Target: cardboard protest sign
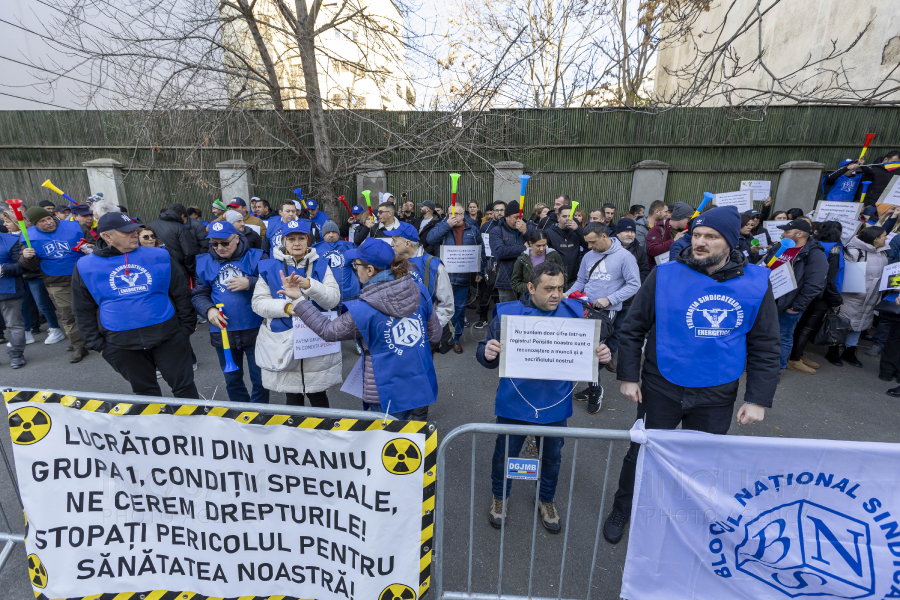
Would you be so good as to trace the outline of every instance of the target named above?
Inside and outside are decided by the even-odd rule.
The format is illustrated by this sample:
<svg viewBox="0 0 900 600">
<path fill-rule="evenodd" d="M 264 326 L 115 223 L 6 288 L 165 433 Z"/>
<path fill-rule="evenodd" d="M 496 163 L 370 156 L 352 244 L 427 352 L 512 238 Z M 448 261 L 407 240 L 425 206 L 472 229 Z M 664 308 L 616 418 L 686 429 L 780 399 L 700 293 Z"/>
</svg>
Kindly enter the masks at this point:
<svg viewBox="0 0 900 600">
<path fill-rule="evenodd" d="M 715 194 L 715 203 L 717 207 L 728 206 L 734 206 L 738 211 L 742 213 L 753 208 L 753 192 L 748 190 L 741 191 Z"/>
<path fill-rule="evenodd" d="M 774 298 L 776 299 L 798 288 L 793 268 L 791 264 L 785 263 L 770 271 L 769 276 L 770 283 L 772 287 Z"/>
<path fill-rule="evenodd" d="M 863 204 L 856 202 L 826 201 L 818 201 L 814 218 L 815 221 L 836 221 L 842 223 L 842 242 L 845 244 L 854 236 L 861 225 L 859 220 L 859 216 L 863 208 Z"/>
<path fill-rule="evenodd" d="M 590 319 L 502 315 L 501 332 L 500 377 L 573 381 L 597 381 L 598 363 L 595 351 L 600 342 L 600 321 Z"/>
<path fill-rule="evenodd" d="M 299 317 L 293 316 L 293 332 L 294 358 L 298 359 L 311 358 L 341 352 L 340 342 L 326 342 L 314 332 L 299 318 Z M 327 311 L 323 313 L 331 320 L 337 319 L 337 313 L 334 311 Z"/>
<path fill-rule="evenodd" d="M 200 597 L 290 597 L 342 600 L 382 597 L 390 589 L 394 596 L 416 598 L 429 588 L 431 522 L 422 522 L 426 506 L 433 509 L 436 450 L 435 427 L 428 423 L 321 419 L 184 405 L 115 403 L 40 392 L 5 392 L 15 464 L 29 529 L 25 547 L 34 572 L 32 583 L 46 598 L 124 597 L 137 590 L 150 590 L 148 598 L 168 598 L 186 589 Z"/>
<path fill-rule="evenodd" d="M 480 245 L 452 245 L 442 244 L 440 247 L 440 258 L 444 265 L 448 273 L 476 273 L 480 271 L 480 263 L 482 248 Z"/>
</svg>

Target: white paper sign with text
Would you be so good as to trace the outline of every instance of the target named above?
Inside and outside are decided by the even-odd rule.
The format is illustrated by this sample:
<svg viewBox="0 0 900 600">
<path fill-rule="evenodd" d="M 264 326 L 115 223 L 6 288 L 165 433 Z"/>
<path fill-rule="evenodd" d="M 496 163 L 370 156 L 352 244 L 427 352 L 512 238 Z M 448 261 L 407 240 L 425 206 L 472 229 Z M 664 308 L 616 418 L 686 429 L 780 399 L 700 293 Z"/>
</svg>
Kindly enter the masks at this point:
<svg viewBox="0 0 900 600">
<path fill-rule="evenodd" d="M 205 597 L 265 597 L 273 595 L 330 600 L 380 598 L 389 586 L 404 586 L 420 595 L 420 560 L 426 537 L 422 524 L 424 483 L 434 480 L 427 461 L 425 428 L 401 422 L 383 429 L 381 421 L 325 421 L 288 415 L 207 413 L 201 407 L 185 406 L 159 414 L 161 405 L 126 404 L 96 412 L 62 405 L 58 396 L 42 402 L 9 402 L 12 439 L 33 441 L 13 444 L 16 468 L 30 531 L 25 546 L 43 577 L 41 591 L 49 598 L 95 597 L 144 590 L 190 590 Z"/>
<path fill-rule="evenodd" d="M 836 221 L 842 223 L 842 241 L 845 245 L 853 237 L 860 226 L 859 216 L 863 208 L 863 204 L 856 202 L 824 201 L 818 201 L 816 211 L 814 217 L 814 221 Z"/>
<path fill-rule="evenodd" d="M 748 190 L 716 194 L 715 195 L 714 203 L 719 207 L 726 206 L 734 206 L 738 211 L 742 213 L 753 208 L 753 192 Z"/>
<path fill-rule="evenodd" d="M 293 316 L 293 332 L 294 354 L 294 359 L 300 359 L 316 357 L 336 353 L 341 351 L 340 342 L 326 342 L 314 332 L 298 317 Z M 327 311 L 322 313 L 331 320 L 337 319 L 337 313 L 334 311 Z"/>
<path fill-rule="evenodd" d="M 753 192 L 753 198 L 757 200 L 763 200 L 771 195 L 771 181 L 757 180 L 752 180 L 748 181 L 741 181 L 740 190 L 743 191 L 749 190 Z"/>
<path fill-rule="evenodd" d="M 890 181 L 886 190 L 880 197 L 878 200 L 879 203 L 893 205 L 895 206 L 900 205 L 900 175 L 894 175 Z"/>
<path fill-rule="evenodd" d="M 769 277 L 773 292 L 774 298 L 776 299 L 798 288 L 792 264 L 790 263 L 783 263 L 782 265 L 770 271 Z"/>
<path fill-rule="evenodd" d="M 885 265 L 882 275 L 879 290 L 882 291 L 900 289 L 900 263 Z"/>
<path fill-rule="evenodd" d="M 778 242 L 782 239 L 784 231 L 777 228 L 783 225 L 787 222 L 785 221 L 765 221 L 764 226 L 773 244 Z"/>
<path fill-rule="evenodd" d="M 476 273 L 480 271 L 480 263 L 482 248 L 480 245 L 452 245 L 442 244 L 440 247 L 440 258 L 448 273 Z"/>
<path fill-rule="evenodd" d="M 596 381 L 598 374 L 598 362 L 595 351 L 599 344 L 601 330 L 600 321 L 591 319 L 503 315 L 501 322 L 501 332 L 500 377 L 573 381 Z"/>
</svg>

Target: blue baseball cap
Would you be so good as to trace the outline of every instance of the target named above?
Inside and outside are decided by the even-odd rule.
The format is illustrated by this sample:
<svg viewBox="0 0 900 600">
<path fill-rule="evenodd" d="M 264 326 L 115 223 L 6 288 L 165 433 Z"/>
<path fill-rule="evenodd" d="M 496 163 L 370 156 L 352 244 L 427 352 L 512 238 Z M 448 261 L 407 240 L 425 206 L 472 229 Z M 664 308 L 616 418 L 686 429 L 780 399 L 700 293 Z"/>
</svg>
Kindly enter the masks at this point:
<svg viewBox="0 0 900 600">
<path fill-rule="evenodd" d="M 121 213 L 115 212 L 111 212 L 103 215 L 98 221 L 97 230 L 98 234 L 112 230 L 117 230 L 124 233 L 129 233 L 141 227 L 132 221 L 129 217 Z"/>
<path fill-rule="evenodd" d="M 319 207 L 317 202 L 314 200 L 309 199 L 305 201 L 307 209 L 312 210 L 318 210 Z"/>
<path fill-rule="evenodd" d="M 355 215 L 356 214 L 358 214 L 362 213 L 364 209 L 359 205 L 353 205 L 351 209 L 351 213 Z"/>
<path fill-rule="evenodd" d="M 419 237 L 417 229 L 413 226 L 405 222 L 399 222 L 398 227 L 393 230 L 384 230 L 383 233 L 388 236 L 393 237 L 402 237 L 414 242 L 419 242 Z"/>
<path fill-rule="evenodd" d="M 228 238 L 232 235 L 238 233 L 233 224 L 227 221 L 215 221 L 209 224 L 207 237 L 205 239 L 224 239 Z"/>
<path fill-rule="evenodd" d="M 90 207 L 85 204 L 80 204 L 69 207 L 73 215 L 86 216 L 92 215 L 92 211 Z M 56 208 L 59 209 L 59 207 Z"/>
<path fill-rule="evenodd" d="M 848 158 L 846 159 L 845 159 L 840 163 L 839 168 L 842 168 L 853 162 L 853 159 Z"/>
<path fill-rule="evenodd" d="M 345 260 L 350 261 L 354 259 L 359 259 L 369 264 L 378 269 L 385 270 L 389 268 L 395 257 L 394 251 L 391 245 L 382 239 L 370 238 L 366 238 L 358 248 L 347 251 L 344 255 Z"/>
<path fill-rule="evenodd" d="M 294 233 L 301 233 L 309 235 L 311 231 L 311 221 L 308 219 L 296 219 L 282 225 L 282 236 L 285 237 Z"/>
</svg>

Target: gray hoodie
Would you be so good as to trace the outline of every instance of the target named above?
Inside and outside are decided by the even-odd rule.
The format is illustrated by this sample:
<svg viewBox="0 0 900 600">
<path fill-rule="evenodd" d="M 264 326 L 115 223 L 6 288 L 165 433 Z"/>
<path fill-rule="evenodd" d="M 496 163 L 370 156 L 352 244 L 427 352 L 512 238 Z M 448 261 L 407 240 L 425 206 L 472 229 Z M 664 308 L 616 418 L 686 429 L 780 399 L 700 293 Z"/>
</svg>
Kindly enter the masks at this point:
<svg viewBox="0 0 900 600">
<path fill-rule="evenodd" d="M 578 273 L 576 281 L 566 294 L 576 291 L 583 291 L 587 296 L 587 300 L 591 303 L 600 298 L 608 298 L 610 304 L 607 309 L 613 311 L 621 310 L 622 304 L 637 293 L 641 285 L 639 269 L 635 257 L 623 247 L 617 238 L 612 238 L 610 249 L 601 253 L 591 250 L 583 257 Z M 605 256 L 605 260 L 593 271 L 589 281 L 588 274 L 594 265 Z"/>
<path fill-rule="evenodd" d="M 395 318 L 410 316 L 418 308 L 421 296 L 418 286 L 411 277 L 408 275 L 396 280 L 373 283 L 364 286 L 360 298 L 376 310 Z M 324 340 L 328 342 L 360 338 L 361 334 L 349 311 L 332 321 L 316 309 L 311 302 L 302 302 L 295 305 L 295 312 L 305 324 Z M 365 349 L 363 401 L 367 403 L 379 403 L 379 399 L 370 355 L 364 341 L 360 339 Z M 427 324 L 428 339 L 433 343 L 437 343 L 441 337 L 441 325 L 434 309 Z"/>
</svg>

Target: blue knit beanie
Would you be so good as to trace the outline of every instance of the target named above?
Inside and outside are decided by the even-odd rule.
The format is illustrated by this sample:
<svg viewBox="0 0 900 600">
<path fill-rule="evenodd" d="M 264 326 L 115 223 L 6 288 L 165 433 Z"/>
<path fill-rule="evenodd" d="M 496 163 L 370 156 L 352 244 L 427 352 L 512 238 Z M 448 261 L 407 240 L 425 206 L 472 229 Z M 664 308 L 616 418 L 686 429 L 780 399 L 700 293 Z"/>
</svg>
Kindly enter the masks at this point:
<svg viewBox="0 0 900 600">
<path fill-rule="evenodd" d="M 723 206 L 714 208 L 700 215 L 694 219 L 691 229 L 691 233 L 695 227 L 700 226 L 710 227 L 720 233 L 732 249 L 738 247 L 741 225 L 741 216 L 736 207 L 732 206 Z"/>
</svg>

